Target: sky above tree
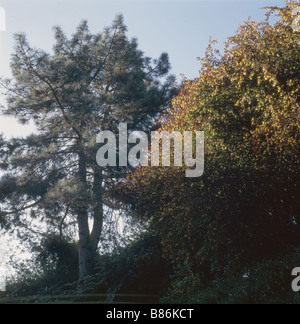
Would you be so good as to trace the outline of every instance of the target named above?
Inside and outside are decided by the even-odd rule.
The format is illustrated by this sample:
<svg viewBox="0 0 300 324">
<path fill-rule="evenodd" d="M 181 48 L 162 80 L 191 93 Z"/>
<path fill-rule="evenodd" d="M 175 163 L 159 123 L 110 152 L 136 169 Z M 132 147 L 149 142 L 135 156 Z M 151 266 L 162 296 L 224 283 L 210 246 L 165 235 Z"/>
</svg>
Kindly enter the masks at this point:
<svg viewBox="0 0 300 324">
<path fill-rule="evenodd" d="M 223 43 L 229 36 L 234 34 L 240 24 L 251 16 L 256 21 L 264 19 L 264 12 L 261 8 L 274 5 L 283 6 L 285 0 L 238 0 L 234 1 L 222 0 L 215 1 L 189 0 L 63 0 L 46 0 L 42 1 L 34 0 L 0 0 L 0 6 L 6 10 L 6 32 L 0 32 L 0 74 L 10 77 L 10 55 L 13 49 L 13 33 L 22 32 L 27 34 L 30 43 L 38 48 L 42 48 L 47 51 L 52 50 L 53 38 L 53 26 L 60 25 L 67 34 L 71 35 L 81 20 L 88 19 L 91 32 L 97 32 L 110 24 L 116 14 L 121 13 L 125 16 L 125 23 L 128 27 L 129 36 L 138 38 L 140 48 L 149 56 L 156 57 L 164 51 L 169 54 L 173 72 L 180 83 L 182 74 L 190 79 L 197 78 L 200 67 L 197 57 L 203 57 L 210 37 L 219 41 L 219 47 L 223 49 Z M 33 127 L 20 126 L 10 119 L 0 117 L 0 129 L 7 137 L 23 135 L 33 130 Z M 0 100 L 3 102 L 3 96 Z"/>
</svg>

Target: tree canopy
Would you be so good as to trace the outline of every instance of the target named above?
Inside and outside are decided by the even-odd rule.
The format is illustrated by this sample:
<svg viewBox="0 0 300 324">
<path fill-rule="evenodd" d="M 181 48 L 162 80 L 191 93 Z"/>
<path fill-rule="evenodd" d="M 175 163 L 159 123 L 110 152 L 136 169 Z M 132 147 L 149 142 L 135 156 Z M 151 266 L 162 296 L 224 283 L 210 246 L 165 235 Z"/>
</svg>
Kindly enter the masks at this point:
<svg viewBox="0 0 300 324">
<path fill-rule="evenodd" d="M 165 109 L 169 102 L 173 92 L 174 77 L 168 75 L 170 66 L 167 53 L 163 53 L 159 59 L 153 60 L 145 55 L 138 47 L 137 40 L 127 38 L 125 25 L 121 15 L 116 18 L 111 27 L 106 28 L 102 33 L 93 34 L 89 31 L 87 21 L 82 22 L 73 36 L 69 40 L 58 26 L 54 29 L 56 42 L 51 53 L 31 47 L 22 33 L 15 36 L 16 43 L 11 65 L 13 74 L 13 80 L 1 80 L 6 92 L 7 106 L 1 108 L 2 115 L 15 117 L 19 122 L 24 123 L 34 120 L 37 132 L 25 138 L 14 138 L 8 141 L 1 137 L 1 168 L 5 173 L 0 182 L 1 218 L 9 226 L 24 225 L 29 228 L 33 219 L 44 220 L 52 224 L 55 231 L 65 230 L 67 224 L 74 221 L 78 224 L 80 277 L 91 273 L 93 266 L 93 259 L 101 237 L 104 223 L 110 212 L 108 208 L 117 208 L 109 194 L 108 188 L 115 185 L 116 179 L 123 171 L 114 172 L 106 167 L 100 168 L 96 162 L 96 153 L 99 146 L 96 142 L 96 135 L 103 130 L 117 130 L 118 123 L 123 122 L 129 123 L 132 128 L 149 129 Z M 90 231 L 89 218 L 94 222 Z"/>
<path fill-rule="evenodd" d="M 285 8 L 267 8 L 265 21 L 258 23 L 250 20 L 239 27 L 238 33 L 226 42 L 223 55 L 215 47 L 216 42 L 211 41 L 204 58 L 200 59 L 201 69 L 199 78 L 192 81 L 186 80 L 168 111 L 161 119 L 161 131 L 205 131 L 205 172 L 203 177 L 195 179 L 185 178 L 184 167 L 156 168 L 141 167 L 128 176 L 129 181 L 118 189 L 124 193 L 123 200 L 132 206 L 139 218 L 146 219 L 162 238 L 165 255 L 174 265 L 186 265 L 188 273 L 198 274 L 201 282 L 246 270 L 251 264 L 270 258 L 299 245 L 300 231 L 299 194 L 299 133 L 299 83 L 300 56 L 299 47 L 299 34 L 292 29 L 294 2 L 289 2 Z M 275 12 L 279 17 L 274 25 L 270 18 Z"/>
</svg>

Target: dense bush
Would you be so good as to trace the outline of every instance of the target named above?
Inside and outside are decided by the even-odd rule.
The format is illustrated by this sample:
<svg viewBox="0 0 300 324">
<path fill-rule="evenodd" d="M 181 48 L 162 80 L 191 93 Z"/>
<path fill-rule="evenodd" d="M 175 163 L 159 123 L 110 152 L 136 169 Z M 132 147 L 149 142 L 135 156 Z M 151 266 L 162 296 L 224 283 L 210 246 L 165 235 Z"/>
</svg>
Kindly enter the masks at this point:
<svg viewBox="0 0 300 324">
<path fill-rule="evenodd" d="M 168 114 L 162 117 L 160 131 L 170 132 L 205 131 L 205 172 L 201 178 L 187 178 L 185 172 L 187 167 L 141 167 L 128 177 L 128 182 L 122 185 L 119 196 L 134 209 L 140 219 L 146 219 L 161 237 L 165 257 L 175 266 L 185 265 L 196 278 L 206 283 L 224 277 L 234 277 L 250 266 L 286 253 L 300 244 L 300 212 L 299 207 L 300 193 L 299 189 L 300 177 L 300 121 L 299 34 L 292 30 L 292 9 L 298 5 L 291 0 L 285 8 L 268 8 L 265 21 L 260 23 L 249 21 L 240 26 L 238 33 L 229 39 L 221 55 L 212 41 L 203 60 L 199 78 L 186 82 L 174 100 Z M 276 12 L 279 18 L 275 24 L 269 18 Z"/>
<path fill-rule="evenodd" d="M 162 257 L 162 250 L 159 237 L 147 234 L 130 245 L 111 254 L 97 256 L 95 261 L 96 265 L 94 274 L 78 282 L 76 245 L 60 242 L 56 239 L 46 240 L 37 257 L 33 261 L 19 269 L 19 275 L 7 285 L 7 298 L 37 296 L 32 300 L 47 302 L 55 300 L 69 302 L 95 299 L 100 302 L 108 301 L 112 302 L 124 295 L 125 301 L 157 302 L 159 298 L 166 294 L 169 283 L 170 268 Z M 28 298 L 17 300 L 28 302 Z"/>
<path fill-rule="evenodd" d="M 33 250 L 35 251 L 33 259 L 23 264 L 19 264 L 16 269 L 17 273 L 14 277 L 10 278 L 7 284 L 7 295 L 12 297 L 17 296 L 31 296 L 37 294 L 51 294 L 51 290 L 64 284 L 77 280 L 78 276 L 78 256 L 76 243 L 70 243 L 65 241 L 61 241 L 59 237 L 53 237 L 44 239 L 38 247 L 34 247 Z"/>
<path fill-rule="evenodd" d="M 181 270 L 177 271 L 167 297 L 163 298 L 162 302 L 171 303 L 224 304 L 300 304 L 300 295 L 292 290 L 291 285 L 293 278 L 291 275 L 292 270 L 295 266 L 300 264 L 300 250 L 280 256 L 278 258 L 253 265 L 248 269 L 238 274 L 233 278 L 221 277 L 209 283 L 203 284 L 197 275 L 188 274 Z"/>
</svg>

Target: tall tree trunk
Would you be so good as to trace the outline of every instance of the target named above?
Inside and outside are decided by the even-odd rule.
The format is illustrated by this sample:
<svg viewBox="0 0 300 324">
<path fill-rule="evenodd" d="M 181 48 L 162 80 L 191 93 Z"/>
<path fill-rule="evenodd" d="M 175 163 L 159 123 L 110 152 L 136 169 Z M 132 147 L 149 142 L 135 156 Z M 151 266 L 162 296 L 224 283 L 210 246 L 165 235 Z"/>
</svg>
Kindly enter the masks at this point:
<svg viewBox="0 0 300 324">
<path fill-rule="evenodd" d="M 77 214 L 79 233 L 79 245 L 78 249 L 79 255 L 79 279 L 81 279 L 88 275 L 92 274 L 93 266 L 93 261 L 94 255 L 91 246 L 89 229 L 88 218 L 88 213 L 87 204 L 84 198 L 78 202 L 78 216 Z M 85 188 L 87 184 L 87 178 L 86 163 L 84 153 L 80 151 L 79 156 L 79 173 L 78 171 L 80 183 Z"/>
<path fill-rule="evenodd" d="M 101 237 L 103 226 L 103 207 L 102 186 L 103 178 L 101 169 L 96 169 L 94 172 L 93 194 L 94 205 L 93 212 L 93 221 L 94 219 L 93 227 L 90 238 L 91 238 L 91 244 L 92 248 L 96 251 Z"/>
<path fill-rule="evenodd" d="M 94 265 L 94 259 L 98 246 L 102 232 L 103 224 L 103 213 L 102 190 L 102 171 L 98 169 L 94 171 L 93 198 L 94 203 L 93 214 L 93 219 L 94 221 L 91 235 L 89 230 L 87 202 L 83 201 L 79 201 L 78 215 L 79 237 L 79 280 L 87 276 L 92 274 Z M 81 183 L 85 186 L 87 183 L 87 175 L 85 158 L 83 153 L 79 153 L 79 178 Z"/>
<path fill-rule="evenodd" d="M 95 251 L 92 247 L 90 241 L 89 235 L 81 235 L 79 243 L 79 280 L 80 280 L 87 276 L 92 274 L 94 265 L 94 261 Z"/>
</svg>

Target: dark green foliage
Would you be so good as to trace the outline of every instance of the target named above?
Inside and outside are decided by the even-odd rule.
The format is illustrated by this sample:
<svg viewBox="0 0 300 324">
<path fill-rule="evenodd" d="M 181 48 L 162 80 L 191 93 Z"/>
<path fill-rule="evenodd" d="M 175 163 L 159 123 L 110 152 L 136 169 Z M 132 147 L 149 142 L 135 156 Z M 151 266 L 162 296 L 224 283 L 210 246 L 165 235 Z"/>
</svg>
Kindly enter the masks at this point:
<svg viewBox="0 0 300 324">
<path fill-rule="evenodd" d="M 37 248 L 38 256 L 32 264 L 36 269 L 24 271 L 14 280 L 7 285 L 7 302 L 13 301 L 14 297 L 19 302 L 29 302 L 27 296 L 36 296 L 35 300 L 42 302 L 49 302 L 54 300 L 67 302 L 80 301 L 116 302 L 121 301 L 157 302 L 159 298 L 166 293 L 169 282 L 170 269 L 162 256 L 162 250 L 159 238 L 146 234 L 139 240 L 111 255 L 98 256 L 94 273 L 79 282 L 75 281 L 78 274 L 75 265 L 78 261 L 76 250 L 76 245 L 60 241 L 56 238 L 45 240 L 43 245 Z"/>
<path fill-rule="evenodd" d="M 74 281 L 78 278 L 78 245 L 63 241 L 58 237 L 53 236 L 46 239 L 43 239 L 40 245 L 33 248 L 33 252 L 35 252 L 35 258 L 26 264 L 16 266 L 17 274 L 14 278 L 9 279 L 7 286 L 7 293 L 11 298 L 14 297 L 30 296 L 38 294 L 46 295 L 51 293 L 55 288 Z"/>
<path fill-rule="evenodd" d="M 66 283 L 74 281 L 78 278 L 78 247 L 76 243 L 70 243 L 66 241 L 62 240 L 58 237 L 52 237 L 42 240 L 41 249 L 35 248 L 39 251 L 38 255 L 37 260 L 41 265 L 45 272 L 53 272 L 53 276 L 54 280 L 53 284 L 62 283 Z"/>
<path fill-rule="evenodd" d="M 300 295 L 291 289 L 291 282 L 295 278 L 291 276 L 291 271 L 295 266 L 295 264 L 300 264 L 300 255 L 299 250 L 279 256 L 275 259 L 271 259 L 255 264 L 248 269 L 235 275 L 233 278 L 220 277 L 212 282 L 202 283 L 197 275 L 189 275 L 181 269 L 176 271 L 176 275 L 173 278 L 170 290 L 168 296 L 160 301 L 167 303 L 216 304 L 300 304 Z"/>
<path fill-rule="evenodd" d="M 143 238 L 122 250 L 117 255 L 99 257 L 97 270 L 103 283 L 102 287 L 105 291 L 114 292 L 117 294 L 129 294 L 152 295 L 157 296 L 157 298 L 163 294 L 168 284 L 168 274 L 170 273 L 170 269 L 162 256 L 162 249 L 159 238 L 155 236 L 145 235 Z"/>
</svg>

